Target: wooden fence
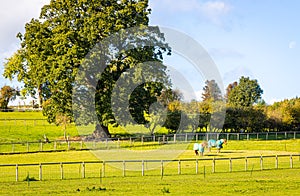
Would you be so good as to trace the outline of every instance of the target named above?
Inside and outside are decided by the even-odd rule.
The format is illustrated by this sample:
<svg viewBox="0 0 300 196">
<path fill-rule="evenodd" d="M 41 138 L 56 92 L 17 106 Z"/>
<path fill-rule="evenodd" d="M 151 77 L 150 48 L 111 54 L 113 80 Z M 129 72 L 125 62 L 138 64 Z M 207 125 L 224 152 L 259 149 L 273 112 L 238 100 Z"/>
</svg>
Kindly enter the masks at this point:
<svg viewBox="0 0 300 196">
<path fill-rule="evenodd" d="M 100 178 L 121 176 L 119 177 L 132 176 L 136 176 L 159 175 L 161 176 L 168 175 L 195 174 L 204 176 L 209 173 L 232 172 L 249 172 L 270 169 L 287 169 L 300 168 L 300 154 L 293 154 L 289 155 L 279 155 L 257 156 L 226 158 L 209 158 L 166 160 L 125 160 L 103 161 L 70 162 L 57 162 L 41 163 L 19 164 L 0 164 L 0 181 L 26 181 L 26 179 L 43 180 L 74 179 L 91 177 Z M 127 164 L 135 164 L 137 170 L 133 171 L 127 169 Z M 148 169 L 146 165 L 156 163 L 156 168 Z"/>
</svg>

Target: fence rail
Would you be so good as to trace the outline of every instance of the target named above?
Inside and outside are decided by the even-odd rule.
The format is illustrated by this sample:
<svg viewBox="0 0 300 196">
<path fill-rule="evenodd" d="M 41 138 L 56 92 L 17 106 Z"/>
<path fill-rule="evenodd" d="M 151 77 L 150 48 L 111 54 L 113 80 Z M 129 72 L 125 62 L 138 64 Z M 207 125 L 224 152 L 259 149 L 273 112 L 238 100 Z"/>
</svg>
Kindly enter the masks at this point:
<svg viewBox="0 0 300 196">
<path fill-rule="evenodd" d="M 166 160 L 122 160 L 100 161 L 64 162 L 33 163 L 11 164 L 0 164 L 0 182 L 7 181 L 24 181 L 29 179 L 40 180 L 76 179 L 92 177 L 98 178 L 125 176 L 168 175 L 195 174 L 203 174 L 204 178 L 207 173 L 242 172 L 248 172 L 275 169 L 287 169 L 300 168 L 300 154 L 292 154 L 288 155 L 278 155 L 258 156 L 240 157 L 224 158 L 220 157 L 210 158 L 186 159 Z M 147 169 L 147 165 L 156 163 L 156 168 Z M 128 169 L 127 165 L 134 164 L 135 170 Z"/>
<path fill-rule="evenodd" d="M 178 143 L 183 143 L 196 142 L 211 139 L 211 138 L 216 139 L 223 138 L 229 140 L 267 140 L 290 139 L 300 139 L 300 132 L 269 132 L 267 133 L 189 133 L 166 135 L 141 136 L 137 137 L 121 138 L 110 138 L 98 140 L 92 140 L 88 141 L 80 140 L 57 140 L 48 142 L 40 141 L 14 142 L 0 143 L 0 154 L 28 153 L 37 152 L 43 152 L 77 150 L 86 150 L 90 149 L 94 150 L 105 149 L 115 149 L 133 147 L 141 147 L 149 145 L 173 144 Z"/>
</svg>

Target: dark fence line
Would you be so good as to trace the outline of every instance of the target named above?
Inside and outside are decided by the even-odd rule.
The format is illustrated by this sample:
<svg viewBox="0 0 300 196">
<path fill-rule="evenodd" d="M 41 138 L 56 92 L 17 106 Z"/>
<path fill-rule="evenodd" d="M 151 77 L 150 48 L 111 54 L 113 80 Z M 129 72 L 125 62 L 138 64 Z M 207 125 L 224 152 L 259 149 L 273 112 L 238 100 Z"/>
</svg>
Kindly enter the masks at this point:
<svg viewBox="0 0 300 196">
<path fill-rule="evenodd" d="M 118 163 L 122 165 L 118 170 L 122 170 L 122 176 L 125 177 L 129 169 L 126 166 L 131 163 L 136 163 L 139 169 L 134 171 L 140 172 L 141 176 L 146 176 L 145 172 L 150 170 L 146 169 L 145 165 L 148 163 L 159 163 L 154 170 L 160 170 L 160 175 L 163 176 L 167 170 L 173 170 L 177 168 L 177 172 L 175 174 L 181 175 L 184 170 L 195 171 L 191 173 L 198 174 L 202 173 L 204 177 L 206 172 L 216 173 L 219 172 L 229 172 L 238 171 L 242 172 L 253 171 L 253 165 L 260 165 L 256 170 L 277 169 L 281 168 L 286 169 L 300 168 L 300 154 L 292 154 L 288 155 L 278 155 L 258 156 L 238 157 L 228 158 L 220 157 L 208 158 L 186 159 L 162 160 L 125 160 L 95 161 L 57 162 L 32 163 L 12 164 L 0 164 L 0 170 L 1 172 L 0 181 L 7 180 L 5 176 L 10 177 L 10 180 L 15 179 L 15 181 L 20 181 L 20 169 L 28 168 L 33 176 L 38 174 L 38 180 L 44 180 L 43 173 L 45 172 L 49 174 L 53 173 L 56 177 L 51 179 L 68 179 L 64 176 L 69 173 L 75 174 L 74 168 L 79 168 L 80 177 L 75 175 L 75 178 L 86 178 L 86 166 L 90 165 L 92 169 L 89 174 L 96 173 L 100 170 L 99 178 L 104 177 L 108 174 L 106 168 L 108 164 L 114 164 Z M 191 168 L 184 168 L 182 162 L 191 162 L 195 164 L 189 164 Z M 167 167 L 166 163 L 177 163 L 177 166 Z M 66 170 L 66 167 L 74 165 L 77 167 L 72 167 L 73 169 Z M 116 171 L 110 171 L 112 176 L 116 176 Z M 273 166 L 270 165 L 270 160 L 267 159 L 274 159 Z M 203 167 L 202 172 L 198 171 L 201 163 Z M 221 171 L 216 169 L 217 165 L 221 165 Z M 244 161 L 237 164 L 233 164 L 233 161 L 238 161 Z M 211 164 L 211 170 L 206 168 Z M 46 166 L 59 166 L 50 168 Z M 227 164 L 223 162 L 227 160 Z M 266 161 L 266 167 L 264 164 Z M 279 167 L 280 165 L 284 166 Z M 252 165 L 250 170 L 250 166 Z M 24 171 L 23 176 L 24 178 Z"/>
<path fill-rule="evenodd" d="M 16 142 L 12 142 L 0 143 L 0 154 L 24 153 L 35 152 L 67 151 L 70 150 L 88 150 L 113 149 L 133 147 L 139 147 L 155 145 L 170 144 L 182 143 L 197 142 L 210 139 L 219 139 L 221 138 L 229 140 L 267 140 L 290 139 L 300 139 L 300 132 L 269 132 L 267 133 L 188 133 L 168 135 L 162 135 L 144 136 L 124 138 L 112 138 L 89 140 L 85 140 L 81 139 L 77 140 L 68 139 L 64 140 L 56 140 L 47 142 L 43 141 L 34 141 Z"/>
</svg>

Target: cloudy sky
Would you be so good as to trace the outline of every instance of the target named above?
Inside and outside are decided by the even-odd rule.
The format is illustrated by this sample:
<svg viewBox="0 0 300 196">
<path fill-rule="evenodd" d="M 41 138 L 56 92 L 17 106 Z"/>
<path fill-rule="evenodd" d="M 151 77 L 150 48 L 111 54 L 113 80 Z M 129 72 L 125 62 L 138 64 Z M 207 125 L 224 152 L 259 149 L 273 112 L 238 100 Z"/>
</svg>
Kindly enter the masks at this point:
<svg viewBox="0 0 300 196">
<path fill-rule="evenodd" d="M 151 25 L 158 25 L 175 29 L 189 36 L 199 43 L 208 53 L 213 60 L 217 67 L 223 80 L 224 88 L 231 82 L 238 80 L 240 76 L 248 76 L 253 79 L 257 79 L 259 83 L 264 91 L 263 98 L 269 103 L 287 98 L 295 97 L 300 95 L 300 77 L 298 77 L 300 70 L 300 20 L 300 1 L 296 0 L 288 0 L 284 1 L 278 0 L 150 0 L 150 6 L 152 9 L 150 20 Z M 15 37 L 18 32 L 24 32 L 24 25 L 32 18 L 37 18 L 43 4 L 49 2 L 49 0 L 9 0 L 2 2 L 0 9 L 0 73 L 3 72 L 3 63 L 4 59 L 10 56 L 19 46 L 18 39 Z M 176 64 L 178 70 L 188 81 L 193 88 L 196 95 L 200 95 L 205 78 L 193 74 L 189 60 L 175 55 L 166 59 L 166 64 Z M 16 83 L 6 80 L 0 75 L 0 86 L 6 85 L 13 85 Z"/>
</svg>

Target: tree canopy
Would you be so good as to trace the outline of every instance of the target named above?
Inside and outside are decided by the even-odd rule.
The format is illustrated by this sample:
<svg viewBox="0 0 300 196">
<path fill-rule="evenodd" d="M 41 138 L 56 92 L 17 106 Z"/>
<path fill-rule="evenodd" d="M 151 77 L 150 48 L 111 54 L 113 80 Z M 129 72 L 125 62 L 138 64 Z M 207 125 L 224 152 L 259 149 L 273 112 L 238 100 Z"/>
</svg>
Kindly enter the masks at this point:
<svg viewBox="0 0 300 196">
<path fill-rule="evenodd" d="M 4 86 L 0 89 L 0 109 L 8 109 L 9 100 L 10 101 L 11 101 L 15 99 L 18 94 L 19 96 L 19 92 L 18 90 L 6 85 Z"/>
<path fill-rule="evenodd" d="M 202 97 L 203 101 L 206 101 L 212 99 L 214 101 L 222 100 L 222 97 L 223 99 L 222 93 L 218 85 L 215 80 L 207 80 L 205 83 L 205 85 L 203 89 Z"/>
<path fill-rule="evenodd" d="M 248 77 L 246 77 L 242 76 L 239 80 L 238 84 L 236 85 L 232 85 L 232 87 L 229 94 L 228 95 L 228 103 L 233 106 L 238 107 L 249 107 L 258 102 L 261 98 L 263 91 L 260 87 L 257 80 L 252 80 Z"/>
<path fill-rule="evenodd" d="M 21 48 L 6 62 L 4 76 L 8 78 L 12 78 L 16 76 L 18 80 L 23 82 L 28 93 L 33 94 L 37 91 L 40 97 L 40 101 L 43 106 L 43 112 L 48 118 L 48 122 L 55 122 L 57 116 L 66 115 L 68 119 L 72 119 L 72 88 L 79 68 L 92 48 L 98 43 L 117 32 L 133 27 L 140 27 L 147 26 L 149 21 L 148 17 L 151 11 L 148 7 L 148 0 L 80 0 L 76 1 L 70 0 L 51 0 L 50 4 L 43 7 L 41 11 L 39 19 L 33 19 L 25 25 L 25 34 L 17 34 L 21 41 Z M 122 73 L 140 63 L 147 61 L 161 61 L 163 52 L 170 51 L 167 45 L 163 43 L 164 39 L 158 28 L 153 28 L 149 34 L 151 34 L 154 45 L 148 46 L 141 44 L 139 48 L 133 48 L 127 51 L 116 51 L 123 47 L 117 46 L 120 42 L 112 43 L 106 48 L 101 51 L 106 52 L 110 49 L 114 48 L 115 53 L 111 54 L 100 55 L 99 58 L 106 66 L 101 78 L 97 82 L 95 99 L 97 116 L 101 127 L 107 127 L 109 123 L 114 123 L 115 119 L 112 113 L 110 100 L 113 87 Z M 147 83 L 139 89 L 145 96 L 136 96 L 131 98 L 133 103 L 138 98 L 143 98 L 144 102 L 148 106 L 142 105 L 144 111 L 148 107 L 154 100 L 149 101 L 149 97 L 157 96 L 162 88 L 158 83 Z M 161 65 L 156 72 L 167 78 L 165 67 Z M 135 35 L 140 38 L 141 43 L 145 38 L 145 34 Z M 142 113 L 142 109 L 136 110 L 135 117 Z M 128 40 L 122 44 L 130 44 Z M 162 44 L 154 46 L 158 42 Z M 116 52 L 118 55 L 114 56 Z"/>
</svg>

